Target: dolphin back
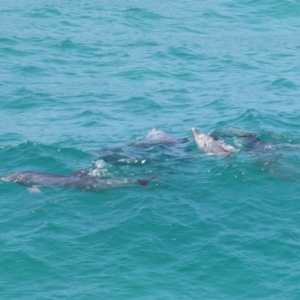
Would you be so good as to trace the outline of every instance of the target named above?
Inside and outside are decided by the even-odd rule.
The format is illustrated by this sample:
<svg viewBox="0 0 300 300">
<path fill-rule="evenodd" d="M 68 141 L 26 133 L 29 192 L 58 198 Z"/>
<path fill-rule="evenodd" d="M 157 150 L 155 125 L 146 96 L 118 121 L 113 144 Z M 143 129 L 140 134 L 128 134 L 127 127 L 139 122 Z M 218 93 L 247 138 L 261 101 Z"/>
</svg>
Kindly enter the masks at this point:
<svg viewBox="0 0 300 300">
<path fill-rule="evenodd" d="M 89 191 L 99 192 L 105 189 L 117 187 L 122 186 L 133 185 L 137 184 L 143 186 L 147 186 L 148 184 L 154 177 L 152 177 L 145 179 L 133 179 L 129 178 L 115 179 L 104 179 L 96 177 L 91 177 L 85 174 L 85 170 L 81 170 L 68 175 L 57 175 L 45 173 L 33 172 L 20 172 L 10 173 L 0 178 L 4 181 L 16 183 L 29 187 L 38 186 L 50 186 L 69 187 Z"/>
</svg>

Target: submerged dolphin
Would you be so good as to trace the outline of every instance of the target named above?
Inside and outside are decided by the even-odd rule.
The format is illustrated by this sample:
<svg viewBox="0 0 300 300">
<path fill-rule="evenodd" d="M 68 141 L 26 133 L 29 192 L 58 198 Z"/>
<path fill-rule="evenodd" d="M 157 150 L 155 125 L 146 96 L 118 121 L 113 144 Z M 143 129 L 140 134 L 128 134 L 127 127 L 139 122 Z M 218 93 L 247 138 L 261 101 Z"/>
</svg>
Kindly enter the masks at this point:
<svg viewBox="0 0 300 300">
<path fill-rule="evenodd" d="M 216 139 L 223 138 L 233 138 L 233 142 L 238 146 L 243 148 L 243 150 L 248 151 L 253 151 L 257 150 L 258 151 L 265 147 L 266 146 L 270 145 L 260 139 L 257 134 L 243 131 L 239 130 L 235 130 L 231 129 L 233 130 L 216 130 L 209 135 Z"/>
<path fill-rule="evenodd" d="M 138 184 L 144 186 L 146 186 L 152 178 L 139 180 L 126 178 L 122 179 L 103 179 L 95 177 L 90 177 L 86 175 L 86 171 L 84 170 L 73 173 L 69 175 L 57 175 L 44 173 L 34 172 L 20 172 L 10 173 L 1 178 L 4 181 L 12 182 L 27 186 L 28 187 L 53 186 L 64 187 L 72 187 L 83 190 L 90 191 L 99 192 L 105 189 L 123 186 Z"/>
<path fill-rule="evenodd" d="M 193 127 L 191 129 L 194 136 L 194 139 L 198 147 L 198 148 L 207 153 L 216 155 L 221 156 L 225 156 L 225 157 L 229 155 L 234 151 L 233 147 L 219 141 L 215 140 L 212 136 L 202 133 L 200 133 L 197 129 Z"/>
</svg>

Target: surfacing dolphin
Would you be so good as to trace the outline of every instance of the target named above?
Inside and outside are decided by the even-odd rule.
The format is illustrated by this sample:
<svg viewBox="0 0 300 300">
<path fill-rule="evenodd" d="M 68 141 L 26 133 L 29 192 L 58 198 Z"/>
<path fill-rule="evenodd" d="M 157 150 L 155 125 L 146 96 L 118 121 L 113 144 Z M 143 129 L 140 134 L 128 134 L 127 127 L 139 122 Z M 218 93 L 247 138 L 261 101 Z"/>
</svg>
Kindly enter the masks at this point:
<svg viewBox="0 0 300 300">
<path fill-rule="evenodd" d="M 234 153 L 234 149 L 233 147 L 222 142 L 216 140 L 211 136 L 207 134 L 201 133 L 195 128 L 191 128 L 191 129 L 194 136 L 194 139 L 199 149 L 209 154 L 226 157 L 230 155 L 233 151 Z"/>
<path fill-rule="evenodd" d="M 146 186 L 152 178 L 144 179 L 141 180 L 124 178 L 122 179 L 103 179 L 95 177 L 90 177 L 86 174 L 86 170 L 82 170 L 68 175 L 59 175 L 36 172 L 20 172 L 10 173 L 0 178 L 4 181 L 12 182 L 20 184 L 29 187 L 53 186 L 73 188 L 82 189 L 80 190 L 99 192 L 105 189 L 123 186 L 133 185 L 137 184 L 139 185 Z"/>
<path fill-rule="evenodd" d="M 137 146 L 145 146 L 143 147 L 159 145 L 173 146 L 184 143 L 188 142 L 190 140 L 187 138 L 180 138 L 172 136 L 161 130 L 158 130 L 154 128 L 143 138 L 139 139 L 133 143 Z"/>
<path fill-rule="evenodd" d="M 144 164 L 144 162 L 148 162 L 150 160 L 161 160 L 164 154 L 168 156 L 176 156 L 180 155 L 184 156 L 186 149 L 184 149 L 182 145 L 188 142 L 190 138 L 182 138 L 173 136 L 161 130 L 156 129 L 152 129 L 146 136 L 139 138 L 135 140 L 122 145 L 118 147 L 110 147 L 101 149 L 101 154 L 99 158 L 103 160 L 107 163 L 126 164 Z"/>
</svg>

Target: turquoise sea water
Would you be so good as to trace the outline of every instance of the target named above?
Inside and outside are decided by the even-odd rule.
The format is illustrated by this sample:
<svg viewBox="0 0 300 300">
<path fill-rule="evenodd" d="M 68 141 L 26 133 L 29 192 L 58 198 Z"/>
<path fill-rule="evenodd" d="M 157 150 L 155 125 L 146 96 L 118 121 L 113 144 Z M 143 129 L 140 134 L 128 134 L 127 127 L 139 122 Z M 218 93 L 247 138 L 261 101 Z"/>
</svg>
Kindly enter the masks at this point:
<svg viewBox="0 0 300 300">
<path fill-rule="evenodd" d="M 300 149 L 300 76 L 299 1 L 195 1 L 189 0 L 167 1 L 51 1 L 13 1 L 0 4 L 0 117 L 1 123 L 0 146 L 0 176 L 14 171 L 33 171 L 64 175 L 86 167 L 103 178 L 154 178 L 147 187 L 132 186 L 109 189 L 99 193 L 53 187 L 40 188 L 42 193 L 29 192 L 24 186 L 0 181 L 0 299 L 300 299 L 300 205 L 299 201 Z M 154 127 L 175 136 L 192 138 L 191 126 L 207 133 L 216 132 L 255 133 L 262 142 L 250 149 L 242 145 L 241 139 L 224 136 L 224 140 L 236 148 L 236 152 L 226 159 L 202 153 L 192 141 L 178 147 L 156 146 L 145 148 L 124 147 L 128 160 L 118 161 L 114 155 L 105 163 L 100 159 L 107 150 L 144 137 Z"/>
</svg>

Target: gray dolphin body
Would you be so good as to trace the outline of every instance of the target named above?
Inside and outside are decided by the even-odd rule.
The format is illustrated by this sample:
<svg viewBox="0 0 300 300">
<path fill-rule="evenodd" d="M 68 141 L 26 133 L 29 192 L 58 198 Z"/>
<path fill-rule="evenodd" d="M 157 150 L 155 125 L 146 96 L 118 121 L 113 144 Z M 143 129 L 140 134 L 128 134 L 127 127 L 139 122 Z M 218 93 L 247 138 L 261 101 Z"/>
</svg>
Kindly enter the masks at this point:
<svg viewBox="0 0 300 300">
<path fill-rule="evenodd" d="M 194 136 L 194 139 L 198 147 L 198 148 L 207 153 L 225 157 L 231 154 L 234 150 L 234 148 L 226 144 L 216 140 L 211 136 L 207 134 L 201 133 L 195 128 L 191 128 L 192 132 Z"/>
<path fill-rule="evenodd" d="M 122 145 L 118 147 L 106 148 L 102 148 L 100 153 L 99 159 L 103 159 L 106 163 L 121 164 L 130 164 L 135 163 L 142 164 L 146 161 L 152 160 L 159 161 L 163 160 L 164 155 L 169 156 L 185 156 L 187 150 L 182 146 L 186 143 L 189 142 L 189 138 L 182 138 L 171 135 L 161 130 L 153 129 L 148 132 L 146 136 L 137 139 L 128 143 Z"/>
<path fill-rule="evenodd" d="M 216 130 L 210 134 L 212 137 L 218 140 L 220 138 L 233 138 L 233 142 L 238 145 L 238 146 L 243 148 L 244 151 L 254 151 L 258 152 L 263 150 L 263 148 L 270 146 L 272 143 L 271 144 L 263 141 L 258 138 L 257 134 L 249 132 L 247 132 L 239 130 Z"/>
<path fill-rule="evenodd" d="M 3 181 L 13 182 L 30 187 L 50 186 L 67 187 L 71 187 L 83 190 L 90 191 L 99 192 L 105 189 L 123 186 L 139 184 L 145 187 L 152 178 L 139 180 L 133 179 L 103 179 L 95 177 L 90 177 L 85 174 L 85 170 L 73 173 L 69 175 L 57 175 L 44 173 L 34 172 L 20 172 L 10 173 L 2 177 Z"/>
<path fill-rule="evenodd" d="M 172 136 L 161 130 L 158 130 L 154 128 L 143 138 L 136 141 L 133 143 L 137 146 L 144 146 L 146 147 L 158 145 L 175 146 L 184 143 L 188 142 L 190 140 L 187 138 L 180 138 Z"/>
</svg>

